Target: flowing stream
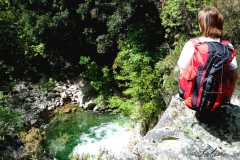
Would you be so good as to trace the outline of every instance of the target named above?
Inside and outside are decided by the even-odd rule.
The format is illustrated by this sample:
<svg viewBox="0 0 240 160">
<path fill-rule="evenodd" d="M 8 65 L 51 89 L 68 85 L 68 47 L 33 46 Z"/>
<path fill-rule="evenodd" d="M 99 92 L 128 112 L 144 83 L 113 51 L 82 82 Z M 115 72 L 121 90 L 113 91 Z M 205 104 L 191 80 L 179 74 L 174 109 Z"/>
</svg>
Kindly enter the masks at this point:
<svg viewBox="0 0 240 160">
<path fill-rule="evenodd" d="M 126 148 L 132 134 L 126 122 L 126 117 L 104 113 L 100 114 L 91 112 L 83 111 L 76 111 L 74 112 L 65 114 L 61 114 L 53 118 L 50 123 L 46 131 L 46 146 L 49 151 L 59 160 L 70 160 L 69 155 L 82 155 L 87 153 L 96 155 L 100 154 L 100 150 L 104 149 L 106 150 L 110 150 L 112 154 L 119 154 Z"/>
</svg>

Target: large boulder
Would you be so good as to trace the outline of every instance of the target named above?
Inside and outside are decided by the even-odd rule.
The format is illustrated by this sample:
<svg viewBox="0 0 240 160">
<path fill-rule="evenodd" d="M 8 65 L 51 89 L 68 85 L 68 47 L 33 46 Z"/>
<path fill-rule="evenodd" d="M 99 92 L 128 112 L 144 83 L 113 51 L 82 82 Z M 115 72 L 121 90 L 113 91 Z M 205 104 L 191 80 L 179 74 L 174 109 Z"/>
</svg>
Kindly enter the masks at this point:
<svg viewBox="0 0 240 160">
<path fill-rule="evenodd" d="M 135 155 L 139 155 L 140 159 L 150 158 L 155 160 L 171 160 L 184 159 L 188 160 L 209 159 L 227 159 L 225 160 L 234 159 L 240 159 L 240 126 L 238 125 L 240 117 L 240 108 L 236 105 L 230 104 L 223 106 L 219 112 L 209 115 L 201 115 L 190 109 L 185 106 L 184 102 L 179 99 L 178 95 L 172 97 L 171 103 L 161 117 L 157 125 L 151 130 L 133 147 L 132 151 Z M 234 97 L 233 101 L 238 103 Z"/>
</svg>

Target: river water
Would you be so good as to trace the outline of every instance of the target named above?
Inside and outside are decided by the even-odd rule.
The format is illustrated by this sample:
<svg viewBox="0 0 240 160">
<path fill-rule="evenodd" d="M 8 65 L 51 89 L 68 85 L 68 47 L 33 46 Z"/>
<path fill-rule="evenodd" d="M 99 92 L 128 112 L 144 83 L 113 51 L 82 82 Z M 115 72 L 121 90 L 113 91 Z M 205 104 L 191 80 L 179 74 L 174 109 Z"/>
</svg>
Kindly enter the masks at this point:
<svg viewBox="0 0 240 160">
<path fill-rule="evenodd" d="M 77 111 L 65 114 L 61 114 L 52 119 L 46 131 L 46 146 L 49 151 L 59 160 L 70 160 L 69 155 L 75 156 L 78 155 L 84 155 L 88 154 L 94 155 L 98 155 L 102 149 L 109 150 L 111 154 L 117 155 L 123 152 L 127 149 L 127 145 L 131 138 L 132 132 L 129 126 L 126 122 L 127 118 L 121 116 L 104 113 L 100 113 L 102 114 L 85 111 Z"/>
</svg>

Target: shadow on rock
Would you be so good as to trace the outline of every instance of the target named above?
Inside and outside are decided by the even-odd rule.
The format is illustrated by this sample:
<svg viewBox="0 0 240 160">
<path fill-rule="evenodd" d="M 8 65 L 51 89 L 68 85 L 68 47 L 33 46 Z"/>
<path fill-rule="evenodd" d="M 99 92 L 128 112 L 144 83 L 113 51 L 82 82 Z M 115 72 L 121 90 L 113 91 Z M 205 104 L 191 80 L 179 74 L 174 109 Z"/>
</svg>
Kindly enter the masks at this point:
<svg viewBox="0 0 240 160">
<path fill-rule="evenodd" d="M 211 113 L 202 113 L 196 112 L 195 116 L 198 121 L 199 121 L 199 125 L 200 125 L 204 128 L 211 134 L 222 141 L 226 141 L 229 143 L 240 141 L 240 107 L 236 105 L 232 104 L 225 104 L 215 112 Z"/>
</svg>

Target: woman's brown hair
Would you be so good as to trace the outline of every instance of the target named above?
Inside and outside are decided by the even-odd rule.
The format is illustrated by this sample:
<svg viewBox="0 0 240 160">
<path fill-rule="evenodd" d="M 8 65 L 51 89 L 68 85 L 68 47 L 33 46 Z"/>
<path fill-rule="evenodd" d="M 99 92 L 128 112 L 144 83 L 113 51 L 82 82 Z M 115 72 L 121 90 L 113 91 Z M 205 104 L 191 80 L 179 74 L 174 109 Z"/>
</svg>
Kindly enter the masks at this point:
<svg viewBox="0 0 240 160">
<path fill-rule="evenodd" d="M 202 36 L 206 37 L 215 38 L 221 38 L 223 33 L 223 25 L 224 19 L 223 21 L 223 16 L 219 10 L 217 8 L 213 7 L 205 7 L 198 15 L 198 22 L 200 29 L 202 33 Z"/>
</svg>

